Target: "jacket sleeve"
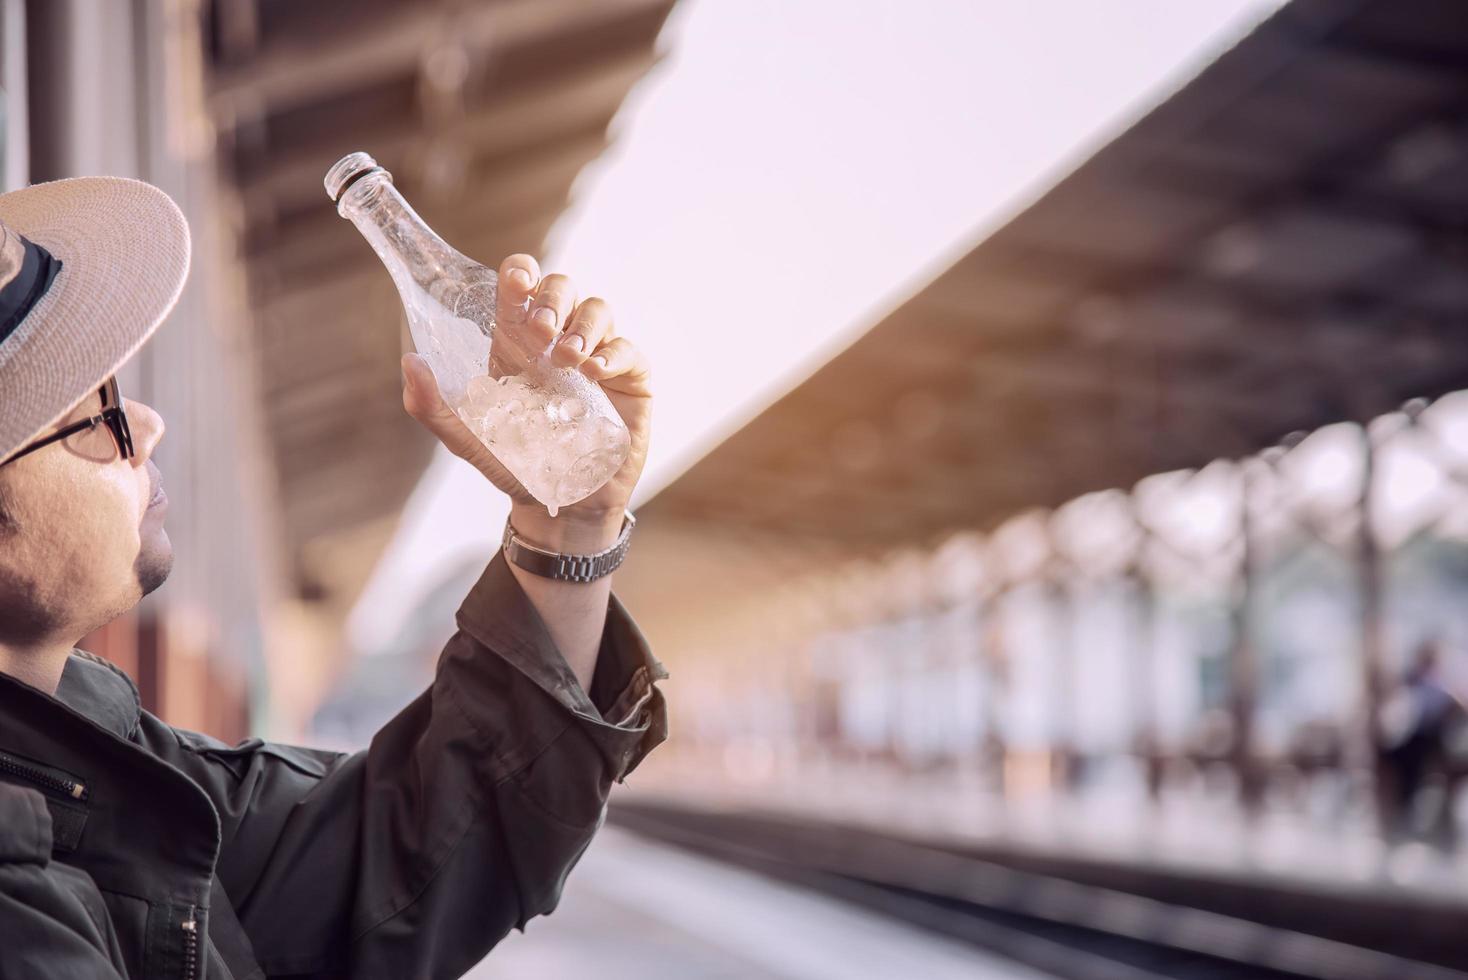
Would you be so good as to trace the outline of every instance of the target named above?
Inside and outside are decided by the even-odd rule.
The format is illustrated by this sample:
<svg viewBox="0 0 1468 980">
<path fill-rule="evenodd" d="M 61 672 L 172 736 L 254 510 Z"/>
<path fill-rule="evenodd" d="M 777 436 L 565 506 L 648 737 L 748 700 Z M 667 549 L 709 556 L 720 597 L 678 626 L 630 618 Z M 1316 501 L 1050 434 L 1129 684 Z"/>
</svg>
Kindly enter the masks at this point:
<svg viewBox="0 0 1468 980">
<path fill-rule="evenodd" d="M 0 782 L 0 980 L 27 980 L 41 976 L 58 980 L 123 980 L 121 956 L 112 927 L 94 885 L 78 871 L 51 862 L 52 824 L 46 804 L 39 793 Z"/>
<path fill-rule="evenodd" d="M 433 684 L 378 733 L 365 753 L 342 755 L 249 741 L 233 748 L 145 717 L 143 739 L 187 769 L 213 799 L 221 819 L 220 878 L 262 965 L 271 976 L 458 977 L 513 928 L 555 908 L 566 876 L 600 826 L 611 782 L 623 779 L 666 734 L 664 704 L 652 681 L 666 676 L 618 599 L 612 598 L 591 693 L 583 691 L 501 556 L 496 556 L 459 611 L 459 630 L 443 651 Z"/>
</svg>

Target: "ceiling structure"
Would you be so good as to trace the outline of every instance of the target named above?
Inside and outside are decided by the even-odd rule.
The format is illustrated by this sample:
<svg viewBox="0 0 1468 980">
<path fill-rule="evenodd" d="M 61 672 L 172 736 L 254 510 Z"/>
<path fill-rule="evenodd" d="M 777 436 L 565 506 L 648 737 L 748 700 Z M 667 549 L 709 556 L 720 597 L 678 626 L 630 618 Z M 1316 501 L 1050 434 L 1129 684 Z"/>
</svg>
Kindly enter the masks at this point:
<svg viewBox="0 0 1468 980">
<path fill-rule="evenodd" d="M 989 528 L 1028 507 L 1056 505 L 1086 492 L 1131 485 L 1148 474 L 1254 453 L 1296 430 L 1388 412 L 1407 399 L 1468 387 L 1468 20 L 1460 0 L 1295 0 L 803 383 L 710 453 L 641 509 L 643 518 L 672 526 L 742 528 L 866 553 L 935 540 L 959 528 Z"/>
<path fill-rule="evenodd" d="M 579 171 L 608 146 L 608 125 L 633 85 L 659 61 L 655 42 L 675 0 L 312 0 L 208 0 L 206 14 L 205 88 L 209 115 L 217 131 L 224 210 L 234 215 L 234 245 L 243 264 L 269 456 L 278 480 L 281 526 L 300 596 L 346 604 L 360 587 L 430 456 L 431 441 L 401 409 L 399 358 L 404 347 L 402 310 L 385 271 L 352 225 L 338 217 L 322 190 L 322 175 L 344 153 L 361 149 L 373 154 L 429 223 L 459 249 L 492 265 L 514 251 L 539 254 Z"/>
</svg>

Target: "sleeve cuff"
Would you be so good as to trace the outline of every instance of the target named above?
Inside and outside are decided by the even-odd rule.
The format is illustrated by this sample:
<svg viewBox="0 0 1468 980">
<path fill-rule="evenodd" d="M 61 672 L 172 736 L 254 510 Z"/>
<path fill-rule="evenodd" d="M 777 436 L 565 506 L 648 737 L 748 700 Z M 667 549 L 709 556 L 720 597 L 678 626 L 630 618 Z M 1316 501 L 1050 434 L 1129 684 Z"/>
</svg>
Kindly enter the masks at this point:
<svg viewBox="0 0 1468 980">
<path fill-rule="evenodd" d="M 636 766 L 643 756 L 667 736 L 665 708 L 654 683 L 668 676 L 624 606 L 614 595 L 610 600 L 593 682 L 589 694 L 580 684 L 551 637 L 541 617 L 509 569 L 502 551 L 497 553 L 460 608 L 457 617 L 460 628 L 507 663 L 553 701 L 576 717 L 608 758 L 619 781 Z"/>
</svg>

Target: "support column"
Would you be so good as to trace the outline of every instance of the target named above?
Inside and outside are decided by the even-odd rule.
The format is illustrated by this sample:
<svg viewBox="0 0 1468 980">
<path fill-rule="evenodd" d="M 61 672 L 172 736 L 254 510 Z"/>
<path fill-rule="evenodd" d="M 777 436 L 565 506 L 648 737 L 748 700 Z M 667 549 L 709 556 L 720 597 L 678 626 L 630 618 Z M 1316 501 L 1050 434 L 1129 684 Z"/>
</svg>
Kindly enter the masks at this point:
<svg viewBox="0 0 1468 980">
<path fill-rule="evenodd" d="M 985 598 L 982 608 L 980 649 L 983 673 L 983 733 L 981 737 L 982 753 L 993 789 L 1006 797 L 1010 794 L 1009 772 L 1010 752 L 1007 735 L 999 718 L 1001 702 L 1005 696 L 1012 696 L 1009 687 L 1008 647 L 1003 626 L 1003 590 Z"/>
<path fill-rule="evenodd" d="M 1073 789 L 1079 777 L 1079 754 L 1076 737 L 1076 659 L 1074 598 L 1059 570 L 1052 568 L 1045 585 L 1045 592 L 1054 627 L 1051 649 L 1054 674 L 1051 749 L 1051 786 L 1066 791 Z"/>
<path fill-rule="evenodd" d="M 1254 812 L 1263 797 L 1263 781 L 1253 747 L 1253 721 L 1257 703 L 1257 651 L 1255 645 L 1254 594 L 1257 586 L 1258 560 L 1255 525 L 1253 515 L 1253 499 L 1260 461 L 1246 460 L 1240 464 L 1240 514 L 1239 527 L 1241 554 L 1232 611 L 1233 644 L 1230 652 L 1229 673 L 1230 682 L 1229 708 L 1233 729 L 1233 738 L 1230 750 L 1231 762 L 1239 782 L 1240 800 L 1246 812 Z"/>
<path fill-rule="evenodd" d="M 1385 664 L 1383 555 L 1372 518 L 1376 492 L 1376 447 L 1367 424 L 1361 430 L 1363 462 L 1361 487 L 1357 505 L 1357 563 L 1360 618 L 1360 664 L 1363 696 L 1360 729 L 1361 746 L 1369 776 L 1371 798 L 1377 802 L 1379 823 L 1385 831 L 1395 825 L 1397 816 L 1383 794 L 1382 775 L 1378 751 L 1381 739 L 1378 729 L 1385 679 L 1383 675 Z"/>
<path fill-rule="evenodd" d="M 1163 778 L 1163 755 L 1158 723 L 1157 700 L 1157 604 L 1155 588 L 1140 559 L 1134 565 L 1129 575 L 1133 591 L 1133 624 L 1135 673 L 1132 697 L 1134 712 L 1133 749 L 1144 765 L 1149 798 L 1156 800 L 1160 795 Z"/>
</svg>

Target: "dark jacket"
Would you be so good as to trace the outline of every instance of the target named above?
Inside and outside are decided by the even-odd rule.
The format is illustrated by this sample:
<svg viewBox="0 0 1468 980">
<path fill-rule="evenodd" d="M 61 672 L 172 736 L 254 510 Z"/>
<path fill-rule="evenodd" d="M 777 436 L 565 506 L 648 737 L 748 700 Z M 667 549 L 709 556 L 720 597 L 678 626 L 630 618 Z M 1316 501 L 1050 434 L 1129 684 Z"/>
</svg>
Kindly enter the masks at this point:
<svg viewBox="0 0 1468 980">
<path fill-rule="evenodd" d="M 592 691 L 584 693 L 501 556 L 495 558 L 458 613 L 459 630 L 442 653 L 434 684 L 378 733 L 366 752 L 349 755 L 249 741 L 233 746 L 171 727 L 140 708 L 136 689 L 119 669 L 84 652 L 70 658 L 55 698 L 0 674 L 0 978 L 173 980 L 278 977 L 427 978 L 460 976 L 510 930 L 555 907 L 566 876 L 600 825 L 611 781 L 623 778 L 666 733 L 663 701 L 651 682 L 664 675 L 619 601 L 612 600 Z"/>
</svg>

